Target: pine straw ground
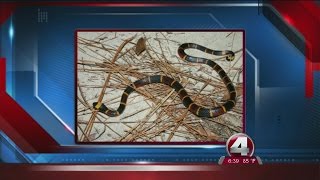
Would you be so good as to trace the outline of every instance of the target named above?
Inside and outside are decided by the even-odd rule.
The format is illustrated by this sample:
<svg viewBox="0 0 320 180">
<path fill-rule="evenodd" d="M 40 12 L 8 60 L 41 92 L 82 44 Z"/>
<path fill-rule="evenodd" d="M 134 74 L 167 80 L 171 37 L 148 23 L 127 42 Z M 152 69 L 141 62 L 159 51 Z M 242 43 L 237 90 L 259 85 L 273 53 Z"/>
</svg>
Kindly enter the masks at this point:
<svg viewBox="0 0 320 180">
<path fill-rule="evenodd" d="M 231 135 L 242 131 L 243 103 L 242 87 L 243 65 L 242 36 L 242 32 L 207 32 L 203 33 L 187 32 L 78 32 L 77 44 L 78 42 L 77 79 L 77 136 L 79 142 L 202 142 L 225 141 Z M 226 72 L 236 87 L 238 96 L 236 105 L 232 110 L 216 118 L 200 118 L 188 111 L 175 91 L 171 88 L 162 84 L 155 84 L 143 86 L 130 94 L 125 111 L 119 117 L 110 117 L 94 110 L 92 106 L 93 102 L 100 101 L 110 108 L 117 109 L 120 103 L 120 99 L 125 88 L 134 81 L 151 75 L 160 74 L 171 77 L 179 81 L 185 88 L 188 93 L 197 104 L 210 107 L 219 105 L 228 98 L 228 92 L 223 83 L 214 70 L 206 65 L 186 62 L 177 57 L 177 49 L 181 43 L 191 42 L 203 45 L 209 48 L 219 50 L 233 50 L 236 54 L 235 61 L 227 62 L 224 57 L 216 57 L 197 50 L 186 50 L 189 55 L 208 58 L 216 61 Z M 135 52 L 136 43 L 140 37 L 146 38 L 146 50 L 137 56 Z"/>
</svg>

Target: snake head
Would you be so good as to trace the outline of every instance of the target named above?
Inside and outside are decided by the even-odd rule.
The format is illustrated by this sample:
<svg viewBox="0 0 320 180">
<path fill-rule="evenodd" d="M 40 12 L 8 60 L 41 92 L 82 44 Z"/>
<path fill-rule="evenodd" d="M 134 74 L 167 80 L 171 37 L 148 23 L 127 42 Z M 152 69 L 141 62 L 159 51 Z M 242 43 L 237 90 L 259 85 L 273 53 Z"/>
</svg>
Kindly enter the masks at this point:
<svg viewBox="0 0 320 180">
<path fill-rule="evenodd" d="M 235 59 L 235 55 L 234 52 L 230 52 L 232 53 L 227 54 L 226 59 L 228 61 L 233 61 Z"/>
<path fill-rule="evenodd" d="M 95 102 L 93 103 L 93 107 L 95 110 L 99 110 L 100 112 L 104 112 L 108 109 L 107 108 L 103 103 L 99 102 Z"/>
<path fill-rule="evenodd" d="M 100 104 L 98 102 L 94 102 L 93 104 L 93 108 L 97 110 L 98 110 L 101 105 L 97 105 Z"/>
</svg>

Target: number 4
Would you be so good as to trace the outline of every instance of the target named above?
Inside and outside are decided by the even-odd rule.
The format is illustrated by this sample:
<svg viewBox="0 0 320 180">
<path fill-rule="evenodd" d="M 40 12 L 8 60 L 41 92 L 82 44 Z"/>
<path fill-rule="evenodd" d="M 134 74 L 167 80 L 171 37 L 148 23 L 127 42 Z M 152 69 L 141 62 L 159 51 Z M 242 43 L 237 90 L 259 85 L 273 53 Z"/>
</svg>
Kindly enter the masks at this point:
<svg viewBox="0 0 320 180">
<path fill-rule="evenodd" d="M 231 147 L 230 148 L 230 153 L 241 153 L 241 156 L 247 156 L 249 152 L 249 148 L 247 146 L 247 137 L 238 137 Z"/>
</svg>

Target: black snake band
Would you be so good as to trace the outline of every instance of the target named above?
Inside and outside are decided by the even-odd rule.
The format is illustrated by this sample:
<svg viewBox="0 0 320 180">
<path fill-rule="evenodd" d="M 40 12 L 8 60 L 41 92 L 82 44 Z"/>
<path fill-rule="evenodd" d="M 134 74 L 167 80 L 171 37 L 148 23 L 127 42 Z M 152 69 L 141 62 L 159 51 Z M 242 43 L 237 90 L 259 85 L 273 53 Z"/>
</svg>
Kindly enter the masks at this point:
<svg viewBox="0 0 320 180">
<path fill-rule="evenodd" d="M 233 51 L 220 51 L 212 50 L 200 45 L 192 43 L 185 43 L 178 47 L 178 54 L 180 58 L 188 62 L 206 64 L 213 68 L 218 74 L 222 80 L 226 87 L 229 93 L 229 99 L 225 101 L 222 105 L 215 107 L 207 108 L 199 105 L 194 102 L 183 87 L 179 82 L 167 76 L 159 75 L 155 75 L 146 77 L 142 79 L 136 81 L 128 86 L 124 91 L 121 98 L 120 105 L 117 110 L 112 110 L 108 108 L 102 103 L 98 102 L 93 102 L 93 108 L 111 117 L 119 116 L 125 109 L 127 101 L 129 94 L 133 92 L 137 88 L 150 84 L 157 83 L 161 83 L 171 87 L 177 92 L 184 106 L 191 112 L 195 115 L 199 117 L 206 117 L 210 118 L 219 116 L 229 111 L 235 106 L 236 102 L 236 91 L 234 86 L 232 82 L 225 72 L 218 64 L 211 60 L 203 58 L 190 56 L 185 53 L 185 50 L 191 48 L 199 50 L 213 55 L 220 56 L 225 56 L 227 61 L 231 61 L 235 59 L 235 55 Z"/>
</svg>

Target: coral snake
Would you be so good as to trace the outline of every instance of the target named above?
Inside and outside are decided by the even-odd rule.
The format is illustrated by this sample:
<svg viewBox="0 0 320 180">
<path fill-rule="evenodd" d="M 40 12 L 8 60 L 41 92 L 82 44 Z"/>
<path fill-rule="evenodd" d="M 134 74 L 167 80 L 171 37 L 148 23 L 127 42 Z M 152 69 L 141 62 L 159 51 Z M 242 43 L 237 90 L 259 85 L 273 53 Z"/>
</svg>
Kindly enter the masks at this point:
<svg viewBox="0 0 320 180">
<path fill-rule="evenodd" d="M 229 93 L 229 99 L 222 104 L 218 106 L 209 108 L 196 104 L 191 98 L 181 84 L 177 81 L 167 76 L 159 75 L 154 75 L 143 78 L 138 80 L 126 87 L 122 95 L 120 104 L 117 110 L 112 110 L 106 107 L 103 103 L 99 102 L 93 102 L 93 108 L 111 117 L 119 116 L 125 110 L 126 104 L 129 94 L 133 92 L 137 88 L 150 84 L 157 83 L 161 83 L 171 87 L 177 92 L 184 106 L 191 112 L 195 115 L 199 117 L 208 117 L 208 118 L 220 116 L 230 110 L 235 106 L 236 102 L 236 91 L 234 86 L 232 82 L 225 72 L 218 64 L 211 60 L 204 58 L 190 56 L 185 53 L 185 50 L 191 48 L 199 50 L 204 52 L 210 54 L 218 56 L 225 56 L 227 61 L 231 61 L 234 60 L 235 56 L 234 52 L 229 50 L 221 51 L 212 50 L 200 45 L 192 43 L 185 43 L 180 45 L 178 49 L 178 54 L 180 58 L 186 61 L 194 63 L 206 64 L 213 68 L 218 74 L 222 80 L 226 87 Z"/>
</svg>

